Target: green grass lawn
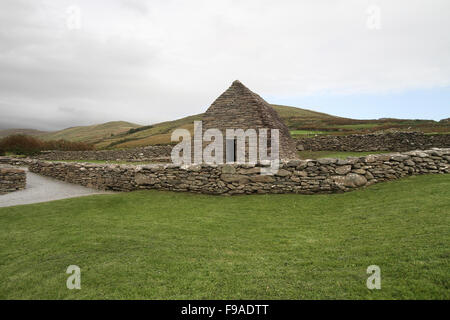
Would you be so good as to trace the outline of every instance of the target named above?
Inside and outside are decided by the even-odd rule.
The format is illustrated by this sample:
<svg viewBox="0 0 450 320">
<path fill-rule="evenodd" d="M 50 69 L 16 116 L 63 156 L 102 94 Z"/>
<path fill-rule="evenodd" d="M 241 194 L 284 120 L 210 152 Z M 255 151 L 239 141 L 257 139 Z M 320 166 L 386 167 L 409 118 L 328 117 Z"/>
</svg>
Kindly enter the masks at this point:
<svg viewBox="0 0 450 320">
<path fill-rule="evenodd" d="M 329 133 L 325 131 L 305 130 L 291 130 L 290 133 L 292 136 L 296 136 L 313 135 L 321 135 Z"/>
<path fill-rule="evenodd" d="M 31 205 L 0 208 L 0 299 L 90 299 L 95 298 L 118 299 L 201 299 L 351 299 L 450 299 L 450 175 L 428 175 L 411 177 L 344 194 L 324 195 L 264 195 L 225 197 L 155 191 L 148 191 L 90 196 Z M 81 266 L 81 290 L 67 290 L 65 269 L 71 264 Z M 367 290 L 366 285 L 366 267 L 377 264 L 381 269 L 381 290 Z"/>
<path fill-rule="evenodd" d="M 357 124 L 349 124 L 341 125 L 343 124 L 333 125 L 329 126 L 331 127 L 347 129 L 352 129 L 356 130 L 360 129 L 373 128 L 379 126 L 388 125 L 392 125 L 392 123 L 361 123 Z"/>
<path fill-rule="evenodd" d="M 344 159 L 348 157 L 359 157 L 368 155 L 373 154 L 387 153 L 391 153 L 393 151 L 381 151 L 359 152 L 348 152 L 342 151 L 344 152 L 334 151 L 299 151 L 298 154 L 301 159 L 310 159 L 331 158 L 335 158 Z"/>
</svg>

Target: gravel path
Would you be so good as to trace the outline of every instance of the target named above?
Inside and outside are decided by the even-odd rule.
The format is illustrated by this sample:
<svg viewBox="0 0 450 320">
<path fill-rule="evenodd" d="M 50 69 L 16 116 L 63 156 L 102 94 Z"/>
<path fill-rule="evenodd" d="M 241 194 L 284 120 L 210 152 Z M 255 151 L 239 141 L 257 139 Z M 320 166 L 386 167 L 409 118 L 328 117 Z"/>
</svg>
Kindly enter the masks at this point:
<svg viewBox="0 0 450 320">
<path fill-rule="evenodd" d="M 27 184 L 24 190 L 17 191 L 2 195 L 0 195 L 0 207 L 4 207 L 18 205 L 35 203 L 82 196 L 96 194 L 113 193 L 93 189 L 65 182 L 28 172 L 27 168 L 20 168 L 27 171 Z"/>
</svg>

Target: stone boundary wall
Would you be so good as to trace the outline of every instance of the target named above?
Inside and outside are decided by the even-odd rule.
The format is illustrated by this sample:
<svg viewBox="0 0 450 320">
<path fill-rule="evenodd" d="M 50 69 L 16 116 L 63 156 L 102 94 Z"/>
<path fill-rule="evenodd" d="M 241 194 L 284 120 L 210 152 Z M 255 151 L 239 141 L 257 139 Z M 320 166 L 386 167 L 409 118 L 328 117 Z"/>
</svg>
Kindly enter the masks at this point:
<svg viewBox="0 0 450 320">
<path fill-rule="evenodd" d="M 433 150 L 386 154 L 370 155 L 363 157 L 351 157 L 344 159 L 294 160 L 283 162 L 277 174 L 272 176 L 260 175 L 260 166 L 242 165 L 225 165 L 217 166 L 197 165 L 182 167 L 171 164 L 131 165 L 75 163 L 53 162 L 34 160 L 21 160 L 29 165 L 29 171 L 73 183 L 103 190 L 129 191 L 143 189 L 153 189 L 211 194 L 219 194 L 290 193 L 310 194 L 317 193 L 330 193 L 347 191 L 385 181 L 393 180 L 410 175 L 425 174 L 450 173 L 450 149 L 433 149 Z"/>
<path fill-rule="evenodd" d="M 4 165 L 21 166 L 28 166 L 32 159 L 28 158 L 19 158 L 4 156 L 0 156 L 0 167 L 3 163 Z"/>
<path fill-rule="evenodd" d="M 450 134 L 426 135 L 419 132 L 397 132 L 393 133 L 372 134 L 360 135 L 330 136 L 320 136 L 309 138 L 302 138 L 296 139 L 297 143 L 297 149 L 302 150 L 319 151 L 323 150 L 338 151 L 396 151 L 400 152 L 414 150 L 425 150 L 433 148 L 446 148 L 450 147 Z"/>
<path fill-rule="evenodd" d="M 322 151 L 320 150 L 341 151 L 396 151 L 400 152 L 412 150 L 424 150 L 434 148 L 446 148 L 450 147 L 450 134 L 434 135 L 426 135 L 416 132 L 396 132 L 392 133 L 357 135 L 335 136 L 321 136 L 310 138 L 302 138 L 296 139 L 297 149 L 301 150 Z M 171 151 L 173 146 L 169 145 L 163 145 L 161 146 L 150 146 L 139 148 L 111 150 L 79 151 L 49 151 L 41 154 L 34 157 L 35 159 L 59 161 L 70 160 L 83 160 L 114 161 L 147 162 L 170 162 Z"/>
<path fill-rule="evenodd" d="M 13 168 L 0 168 L 0 194 L 3 194 L 19 190 L 25 189 L 26 185 L 26 174 L 24 170 Z"/>
<path fill-rule="evenodd" d="M 48 151 L 34 157 L 34 158 L 44 160 L 89 160 L 112 161 L 133 161 L 137 162 L 150 161 L 166 162 L 170 161 L 172 146 L 168 145 L 164 145 L 162 146 L 151 146 L 139 148 L 122 149 L 112 150 L 73 151 Z"/>
</svg>

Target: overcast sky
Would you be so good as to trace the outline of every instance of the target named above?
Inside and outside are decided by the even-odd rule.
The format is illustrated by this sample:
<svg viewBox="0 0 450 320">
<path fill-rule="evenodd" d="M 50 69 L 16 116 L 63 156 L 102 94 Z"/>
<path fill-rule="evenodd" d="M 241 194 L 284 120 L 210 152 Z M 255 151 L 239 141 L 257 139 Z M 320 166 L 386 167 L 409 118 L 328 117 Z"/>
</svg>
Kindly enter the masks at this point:
<svg viewBox="0 0 450 320">
<path fill-rule="evenodd" d="M 147 1 L 129 0 L 46 1 L 0 0 L 0 128 L 34 128 L 48 130 L 118 120 L 147 124 L 203 112 L 236 78 L 269 102 L 297 106 L 354 118 L 373 118 L 386 117 L 442 119 L 450 116 L 450 1 L 446 0 L 314 0 L 274 1 L 222 0 L 186 1 L 152 0 Z"/>
</svg>

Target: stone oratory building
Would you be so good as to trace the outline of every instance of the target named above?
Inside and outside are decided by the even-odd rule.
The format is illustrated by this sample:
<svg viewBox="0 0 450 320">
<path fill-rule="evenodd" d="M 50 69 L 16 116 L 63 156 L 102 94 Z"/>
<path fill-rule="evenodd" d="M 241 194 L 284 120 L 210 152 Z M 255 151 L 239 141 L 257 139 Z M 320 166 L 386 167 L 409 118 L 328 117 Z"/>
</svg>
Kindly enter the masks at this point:
<svg viewBox="0 0 450 320">
<path fill-rule="evenodd" d="M 203 132 L 209 129 L 218 129 L 225 133 L 226 129 L 254 129 L 258 132 L 259 129 L 268 129 L 268 147 L 270 151 L 270 129 L 279 129 L 279 159 L 292 159 L 297 158 L 296 145 L 291 137 L 288 129 L 272 106 L 258 95 L 250 90 L 239 81 L 235 80 L 229 88 L 216 99 L 204 114 L 202 121 L 203 123 Z M 223 153 L 230 153 L 230 141 L 224 141 L 224 145 L 228 145 Z M 234 148 L 236 148 L 236 141 L 234 141 Z"/>
</svg>

